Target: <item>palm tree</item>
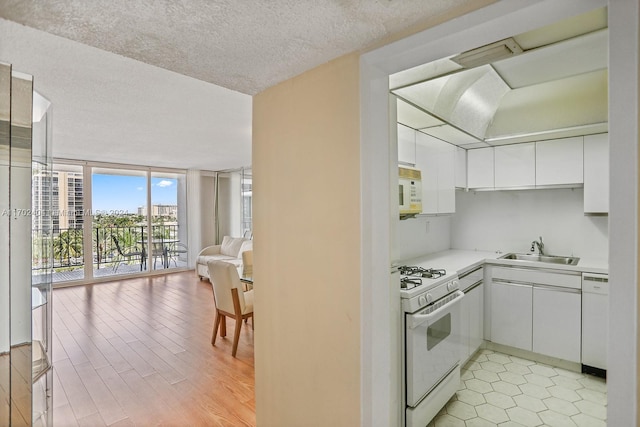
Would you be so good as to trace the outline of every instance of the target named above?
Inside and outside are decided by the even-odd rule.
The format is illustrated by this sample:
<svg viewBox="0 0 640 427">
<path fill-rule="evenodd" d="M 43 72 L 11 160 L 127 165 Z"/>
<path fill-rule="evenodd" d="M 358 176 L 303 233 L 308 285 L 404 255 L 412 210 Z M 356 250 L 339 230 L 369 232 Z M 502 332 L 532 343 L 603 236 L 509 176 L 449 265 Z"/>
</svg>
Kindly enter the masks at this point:
<svg viewBox="0 0 640 427">
<path fill-rule="evenodd" d="M 55 236 L 53 245 L 54 253 L 54 259 L 60 260 L 60 264 L 68 266 L 72 264 L 72 260 L 82 259 L 83 255 L 83 238 L 81 229 L 69 229 L 62 232 L 56 237 Z"/>
<path fill-rule="evenodd" d="M 92 245 L 95 250 L 95 260 L 97 264 L 97 268 L 99 269 L 101 264 L 104 260 L 111 247 L 111 236 L 106 228 L 99 226 L 94 228 L 94 232 L 92 233 L 93 245 Z"/>
</svg>

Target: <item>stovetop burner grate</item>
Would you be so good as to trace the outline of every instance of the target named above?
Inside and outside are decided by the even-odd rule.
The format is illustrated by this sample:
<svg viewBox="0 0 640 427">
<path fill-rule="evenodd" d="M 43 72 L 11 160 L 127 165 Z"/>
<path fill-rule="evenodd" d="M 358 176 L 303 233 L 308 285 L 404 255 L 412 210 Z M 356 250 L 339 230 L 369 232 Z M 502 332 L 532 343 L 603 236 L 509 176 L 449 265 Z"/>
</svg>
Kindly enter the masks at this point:
<svg viewBox="0 0 640 427">
<path fill-rule="evenodd" d="M 401 279 L 401 289 L 411 289 L 418 286 L 422 285 L 422 278 L 403 277 Z"/>
<path fill-rule="evenodd" d="M 400 274 L 404 276 L 408 276 L 433 279 L 442 277 L 442 276 L 446 275 L 446 270 L 442 269 L 426 269 L 421 267 L 413 266 L 400 266 L 399 269 Z"/>
</svg>

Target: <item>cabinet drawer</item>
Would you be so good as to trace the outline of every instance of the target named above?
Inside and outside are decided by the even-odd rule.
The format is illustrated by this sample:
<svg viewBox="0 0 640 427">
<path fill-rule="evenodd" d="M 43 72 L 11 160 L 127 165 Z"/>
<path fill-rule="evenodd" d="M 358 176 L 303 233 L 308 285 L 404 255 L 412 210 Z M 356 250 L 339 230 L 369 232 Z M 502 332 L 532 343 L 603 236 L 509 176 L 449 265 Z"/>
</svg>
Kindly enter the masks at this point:
<svg viewBox="0 0 640 427">
<path fill-rule="evenodd" d="M 507 280 L 505 281 L 534 284 L 540 284 L 552 286 L 565 287 L 576 289 L 581 289 L 582 285 L 582 278 L 579 273 L 565 272 L 561 272 L 542 269 L 530 269 L 503 267 L 492 267 L 492 279 Z"/>
<path fill-rule="evenodd" d="M 461 291 L 465 292 L 474 285 L 483 280 L 484 273 L 484 269 L 481 267 L 468 273 L 464 274 L 459 277 L 459 284 Z"/>
</svg>

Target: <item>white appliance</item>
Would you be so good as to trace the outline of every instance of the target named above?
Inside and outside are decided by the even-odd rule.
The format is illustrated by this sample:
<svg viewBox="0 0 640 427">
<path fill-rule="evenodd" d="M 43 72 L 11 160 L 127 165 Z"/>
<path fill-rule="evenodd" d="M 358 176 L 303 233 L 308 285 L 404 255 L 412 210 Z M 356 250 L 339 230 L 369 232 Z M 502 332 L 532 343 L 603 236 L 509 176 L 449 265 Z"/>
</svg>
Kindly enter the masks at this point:
<svg viewBox="0 0 640 427">
<path fill-rule="evenodd" d="M 460 351 L 458 342 L 460 330 L 460 303 L 464 295 L 460 290 L 457 275 L 438 270 L 404 266 L 400 267 L 402 308 L 405 314 L 402 327 L 403 347 L 403 364 L 405 419 L 405 427 L 424 427 L 431 421 L 456 392 L 460 384 Z"/>
<path fill-rule="evenodd" d="M 606 377 L 607 362 L 608 328 L 608 296 L 609 290 L 608 275 L 604 274 L 583 273 L 582 278 L 582 349 L 581 359 L 583 371 L 600 376 Z"/>
<path fill-rule="evenodd" d="M 422 213 L 422 197 L 421 174 L 420 170 L 413 168 L 404 166 L 399 168 L 399 203 L 400 219 L 404 219 L 416 216 L 418 214 Z"/>
</svg>

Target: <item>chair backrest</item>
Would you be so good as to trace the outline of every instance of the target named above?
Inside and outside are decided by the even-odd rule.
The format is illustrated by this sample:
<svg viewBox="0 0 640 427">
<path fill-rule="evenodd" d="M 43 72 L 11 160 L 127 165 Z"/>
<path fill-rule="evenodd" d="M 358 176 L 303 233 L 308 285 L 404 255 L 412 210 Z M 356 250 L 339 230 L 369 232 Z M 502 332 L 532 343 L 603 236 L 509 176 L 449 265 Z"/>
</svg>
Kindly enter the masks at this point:
<svg viewBox="0 0 640 427">
<path fill-rule="evenodd" d="M 217 308 L 230 313 L 235 313 L 235 309 L 232 294 L 232 289 L 236 288 L 238 293 L 241 313 L 245 311 L 245 304 L 244 295 L 236 266 L 230 263 L 216 260 L 208 261 L 208 269 L 212 284 Z"/>
<path fill-rule="evenodd" d="M 164 254 L 164 246 L 163 239 L 159 239 L 159 240 L 155 241 L 157 240 L 152 241 L 152 255 L 155 256 L 160 256 Z"/>
<path fill-rule="evenodd" d="M 176 242 L 173 247 L 172 252 L 183 253 L 187 253 L 188 251 L 188 246 L 185 244 L 180 242 Z"/>
<path fill-rule="evenodd" d="M 242 238 L 238 238 L 229 236 L 224 236 L 222 242 L 220 246 L 220 254 L 229 256 L 237 258 L 246 239 Z"/>
<path fill-rule="evenodd" d="M 115 235 L 111 235 L 112 239 L 116 247 L 117 251 L 120 255 L 124 255 L 121 248 L 119 243 Z"/>
<path fill-rule="evenodd" d="M 250 250 L 242 252 L 243 270 L 243 275 L 247 276 L 251 276 L 253 273 L 253 254 L 252 256 L 253 250 Z"/>
</svg>

